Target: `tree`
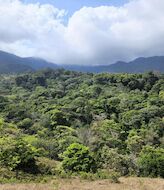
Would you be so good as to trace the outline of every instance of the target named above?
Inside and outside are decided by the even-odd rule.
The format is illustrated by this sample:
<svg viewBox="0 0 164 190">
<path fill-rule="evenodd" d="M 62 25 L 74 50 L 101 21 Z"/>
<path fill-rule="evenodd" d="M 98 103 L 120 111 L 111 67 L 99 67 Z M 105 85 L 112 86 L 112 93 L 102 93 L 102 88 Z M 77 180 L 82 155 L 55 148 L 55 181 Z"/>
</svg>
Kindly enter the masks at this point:
<svg viewBox="0 0 164 190">
<path fill-rule="evenodd" d="M 144 146 L 144 141 L 142 137 L 138 135 L 136 131 L 135 130 L 131 130 L 126 141 L 128 150 L 132 153 L 134 154 L 132 155 L 136 155 L 141 151 L 143 144 Z"/>
<path fill-rule="evenodd" d="M 89 148 L 81 144 L 77 143 L 74 143 L 70 145 L 65 152 L 61 155 L 63 159 L 62 164 L 63 168 L 65 171 L 80 172 L 82 171 L 87 172 L 94 172 L 96 169 L 95 161 L 94 161 L 92 153 L 89 150 Z"/>
<path fill-rule="evenodd" d="M 149 146 L 145 146 L 141 152 L 138 161 L 138 165 L 140 170 L 140 174 L 143 176 L 147 176 L 156 177 L 161 176 L 159 177 L 164 177 L 164 149 L 162 148 L 156 148 Z"/>
<path fill-rule="evenodd" d="M 29 129 L 32 125 L 32 120 L 30 118 L 26 118 L 22 120 L 18 123 L 18 128 L 24 129 L 25 130 L 29 130 Z"/>
<path fill-rule="evenodd" d="M 111 148 L 115 148 L 117 147 L 121 149 L 123 148 L 121 147 L 125 145 L 124 144 L 121 139 L 123 135 L 123 133 L 120 125 L 113 120 L 110 120 L 106 119 L 104 120 L 95 122 L 94 124 L 93 122 L 92 129 L 91 127 L 93 133 L 95 137 L 92 141 L 92 147 L 94 151 L 100 149 L 105 145 Z"/>
<path fill-rule="evenodd" d="M 18 139 L 6 138 L 2 139 L 4 138 L 0 139 L 0 164 L 3 166 L 7 167 L 9 170 L 18 172 L 20 170 L 27 171 L 25 172 L 35 173 L 37 168 L 36 167 L 35 160 L 36 162 L 36 156 L 38 156 L 38 150 L 34 147 L 26 142 L 20 138 Z"/>
<path fill-rule="evenodd" d="M 127 155 L 125 155 L 119 154 L 117 149 L 109 148 L 109 147 L 105 145 L 97 152 L 96 157 L 96 161 L 98 164 L 100 168 L 109 170 L 113 170 L 122 174 L 123 175 L 125 175 L 129 173 L 129 169 L 130 163 L 129 165 L 130 160 Z"/>
<path fill-rule="evenodd" d="M 47 114 L 50 118 L 51 124 L 50 128 L 53 129 L 55 126 L 60 125 L 67 125 L 68 123 L 67 119 L 62 111 L 61 111 L 57 109 L 54 109 L 50 110 Z"/>
</svg>

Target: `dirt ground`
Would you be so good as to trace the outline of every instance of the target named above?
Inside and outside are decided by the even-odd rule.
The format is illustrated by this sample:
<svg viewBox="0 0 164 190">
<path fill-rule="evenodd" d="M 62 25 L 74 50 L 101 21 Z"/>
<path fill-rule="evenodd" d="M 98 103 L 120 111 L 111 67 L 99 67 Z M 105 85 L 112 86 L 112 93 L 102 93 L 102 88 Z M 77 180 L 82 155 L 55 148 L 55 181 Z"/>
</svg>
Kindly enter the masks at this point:
<svg viewBox="0 0 164 190">
<path fill-rule="evenodd" d="M 157 179 L 143 178 L 136 178 L 131 177 L 127 178 L 120 178 L 120 183 L 116 184 L 112 183 L 108 180 L 92 181 L 88 181 L 77 179 L 73 179 L 69 180 L 65 179 L 58 180 L 54 180 L 49 183 L 45 184 L 12 184 L 0 185 L 0 190 L 164 190 L 164 179 L 160 179 L 156 178 Z"/>
</svg>

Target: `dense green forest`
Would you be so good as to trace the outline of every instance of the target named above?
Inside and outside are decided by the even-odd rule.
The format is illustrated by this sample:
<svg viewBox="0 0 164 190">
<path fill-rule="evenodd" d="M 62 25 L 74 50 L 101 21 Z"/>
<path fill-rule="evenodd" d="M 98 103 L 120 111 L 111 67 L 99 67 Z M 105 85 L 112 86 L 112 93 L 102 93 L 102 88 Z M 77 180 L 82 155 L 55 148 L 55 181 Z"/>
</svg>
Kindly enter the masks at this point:
<svg viewBox="0 0 164 190">
<path fill-rule="evenodd" d="M 1 75 L 0 78 L 0 171 L 0 177 L 5 177 L 7 172 L 16 173 L 20 172 L 33 174 L 58 175 L 76 173 L 80 174 L 85 173 L 105 175 L 114 172 L 122 176 L 129 175 L 158 177 L 156 176 L 164 177 L 164 90 L 164 75 L 160 74 L 155 74 L 151 72 L 142 74 L 110 74 L 104 73 L 100 74 L 84 73 L 80 73 L 61 69 L 57 70 L 47 70 L 27 74 L 11 75 Z"/>
</svg>

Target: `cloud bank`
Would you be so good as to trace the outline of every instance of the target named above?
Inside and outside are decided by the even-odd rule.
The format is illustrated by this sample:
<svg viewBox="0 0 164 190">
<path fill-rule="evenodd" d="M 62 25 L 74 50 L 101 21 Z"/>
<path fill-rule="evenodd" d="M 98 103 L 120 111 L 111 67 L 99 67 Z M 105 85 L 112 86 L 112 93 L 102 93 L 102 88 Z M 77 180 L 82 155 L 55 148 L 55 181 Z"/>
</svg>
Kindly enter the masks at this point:
<svg viewBox="0 0 164 190">
<path fill-rule="evenodd" d="M 108 6 L 103 6 L 94 8 L 90 7 L 84 7 L 73 14 L 69 19 L 67 24 L 64 23 L 66 12 L 65 10 L 61 10 L 49 4 L 26 4 L 18 0 L 0 0 L 0 49 L 2 50 L 11 52 L 21 56 L 31 56 L 40 57 L 61 64 L 79 64 L 83 65 L 106 64 L 110 64 L 121 59 L 127 61 L 137 57 L 143 56 L 164 55 L 164 0 L 132 0 L 128 3 L 120 7 Z"/>
</svg>

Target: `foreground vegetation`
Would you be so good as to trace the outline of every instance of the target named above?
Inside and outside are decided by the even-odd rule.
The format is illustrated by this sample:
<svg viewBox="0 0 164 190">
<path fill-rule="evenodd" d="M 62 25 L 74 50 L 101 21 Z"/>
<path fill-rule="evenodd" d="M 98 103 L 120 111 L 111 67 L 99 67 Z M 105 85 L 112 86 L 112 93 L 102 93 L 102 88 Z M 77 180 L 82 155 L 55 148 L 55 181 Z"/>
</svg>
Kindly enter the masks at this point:
<svg viewBox="0 0 164 190">
<path fill-rule="evenodd" d="M 164 88 L 164 75 L 151 73 L 139 74 L 85 74 L 62 70 L 46 70 L 38 72 L 20 75 L 0 76 L 0 178 L 2 183 L 16 178 L 22 180 L 27 178 L 32 175 L 29 179 L 34 179 L 34 176 L 48 175 L 64 177 L 71 176 L 80 176 L 84 179 L 111 179 L 116 182 L 119 176 L 128 176 L 133 175 L 137 176 L 164 177 Z"/>
<path fill-rule="evenodd" d="M 161 179 L 140 178 L 135 178 L 129 177 L 131 178 L 122 178 L 120 179 L 120 183 L 113 183 L 109 180 L 88 181 L 84 180 L 74 179 L 58 179 L 50 181 L 46 183 L 38 184 L 34 183 L 24 184 L 10 184 L 0 185 L 0 189 L 3 190 L 46 190 L 78 190 L 106 190 L 132 190 L 159 190 L 163 190 L 164 188 L 164 181 Z"/>
</svg>

